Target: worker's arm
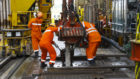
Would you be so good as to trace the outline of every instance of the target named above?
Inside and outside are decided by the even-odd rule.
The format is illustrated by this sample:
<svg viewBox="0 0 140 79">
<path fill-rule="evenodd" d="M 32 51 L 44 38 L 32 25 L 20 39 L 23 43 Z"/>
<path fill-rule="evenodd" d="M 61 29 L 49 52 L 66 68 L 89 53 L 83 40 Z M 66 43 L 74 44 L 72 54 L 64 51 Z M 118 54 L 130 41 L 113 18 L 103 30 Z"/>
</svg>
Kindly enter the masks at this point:
<svg viewBox="0 0 140 79">
<path fill-rule="evenodd" d="M 91 23 L 94 28 L 95 26 L 95 24 Z"/>
<path fill-rule="evenodd" d="M 32 19 L 31 19 L 28 24 L 28 28 L 32 28 Z"/>
<path fill-rule="evenodd" d="M 63 27 L 51 27 L 51 30 L 54 32 L 60 31 L 62 28 Z"/>
</svg>

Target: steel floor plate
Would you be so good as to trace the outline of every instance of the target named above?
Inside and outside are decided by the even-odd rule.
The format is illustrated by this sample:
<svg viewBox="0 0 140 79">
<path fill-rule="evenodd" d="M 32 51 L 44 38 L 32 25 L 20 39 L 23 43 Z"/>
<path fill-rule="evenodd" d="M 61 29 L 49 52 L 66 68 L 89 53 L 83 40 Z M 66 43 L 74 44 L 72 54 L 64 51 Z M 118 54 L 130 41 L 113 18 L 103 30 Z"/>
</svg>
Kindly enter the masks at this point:
<svg viewBox="0 0 140 79">
<path fill-rule="evenodd" d="M 133 73 L 128 77 L 127 72 L 127 66 L 133 66 L 130 68 L 133 68 L 134 64 L 134 62 L 133 62 L 126 57 L 105 57 L 105 59 L 102 55 L 102 57 L 95 60 L 96 64 L 94 66 L 90 66 L 86 60 L 74 60 L 71 68 L 68 68 L 62 67 L 62 62 L 59 60 L 57 60 L 54 66 L 54 68 L 49 68 L 49 62 L 48 61 L 47 59 L 46 63 L 48 65 L 45 69 L 41 69 L 40 66 L 40 59 L 35 59 L 31 57 L 24 62 L 24 63 L 15 74 L 16 75 L 15 77 L 19 77 L 21 79 L 134 79 L 131 76 L 135 74 Z M 110 50 L 108 49 L 99 49 L 97 53 L 99 54 L 106 55 L 125 55 L 122 53 L 118 52 L 111 48 Z M 76 51 L 77 54 L 74 56 L 85 56 L 85 53 L 83 49 L 81 50 L 78 49 L 77 52 L 78 50 L 82 52 L 78 54 Z M 120 68 L 122 68 L 121 66 L 126 66 L 124 67 L 122 67 L 126 70 L 121 71 Z M 114 72 L 113 69 L 113 68 L 116 68 Z M 19 73 L 22 73 L 20 76 Z M 10 79 L 15 79 L 13 76 L 13 78 Z M 133 72 L 132 70 L 131 72 Z"/>
</svg>

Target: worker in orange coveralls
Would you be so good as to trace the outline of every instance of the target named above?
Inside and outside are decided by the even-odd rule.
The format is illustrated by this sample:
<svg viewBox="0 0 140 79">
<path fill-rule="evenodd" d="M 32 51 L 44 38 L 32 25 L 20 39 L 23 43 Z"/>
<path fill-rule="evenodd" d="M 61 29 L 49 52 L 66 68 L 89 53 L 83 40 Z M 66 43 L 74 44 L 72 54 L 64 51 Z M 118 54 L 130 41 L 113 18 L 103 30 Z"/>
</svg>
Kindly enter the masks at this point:
<svg viewBox="0 0 140 79">
<path fill-rule="evenodd" d="M 88 48 L 86 50 L 87 60 L 90 62 L 88 63 L 92 65 L 96 63 L 95 62 L 94 60 L 96 56 L 96 52 L 99 45 L 101 41 L 101 36 L 95 27 L 95 25 L 84 21 L 85 22 L 82 22 L 84 28 L 85 28 L 87 35 L 87 37 L 89 44 Z"/>
<path fill-rule="evenodd" d="M 53 67 L 54 63 L 55 65 L 56 56 L 56 52 L 53 46 L 51 45 L 56 43 L 54 42 L 53 41 L 54 34 L 52 33 L 60 31 L 61 28 L 62 30 L 62 27 L 55 27 L 55 25 L 54 24 L 50 24 L 50 25 L 45 31 L 43 35 L 39 44 L 42 52 L 41 59 L 41 67 L 43 68 L 47 66 L 45 63 L 47 54 L 48 51 L 49 53 L 50 59 L 49 63 L 50 67 Z"/>
<path fill-rule="evenodd" d="M 31 28 L 31 33 L 32 41 L 32 45 L 35 55 L 35 57 L 38 57 L 39 49 L 39 42 L 42 36 L 41 27 L 43 20 L 42 21 L 43 13 L 42 12 L 38 12 L 37 15 L 37 17 L 30 20 L 28 24 L 28 28 Z"/>
</svg>

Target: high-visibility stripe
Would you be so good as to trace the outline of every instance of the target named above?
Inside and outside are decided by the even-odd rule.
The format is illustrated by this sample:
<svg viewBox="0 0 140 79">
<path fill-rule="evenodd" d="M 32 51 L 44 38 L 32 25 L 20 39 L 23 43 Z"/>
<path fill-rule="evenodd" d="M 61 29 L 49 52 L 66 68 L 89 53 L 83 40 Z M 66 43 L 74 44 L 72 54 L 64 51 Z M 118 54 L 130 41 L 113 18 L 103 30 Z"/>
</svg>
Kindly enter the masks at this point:
<svg viewBox="0 0 140 79">
<path fill-rule="evenodd" d="M 55 63 L 55 61 L 50 60 L 51 63 Z"/>
<path fill-rule="evenodd" d="M 45 62 L 46 60 L 41 59 L 41 62 Z"/>
<path fill-rule="evenodd" d="M 87 33 L 88 34 L 92 32 L 97 32 L 96 28 L 92 26 L 94 25 L 90 24 L 91 28 L 86 29 Z M 83 22 L 82 21 L 83 27 L 85 27 L 85 23 Z"/>
<path fill-rule="evenodd" d="M 94 28 L 92 24 L 89 25 L 93 28 Z"/>
<path fill-rule="evenodd" d="M 88 34 L 92 32 L 98 32 L 96 30 L 92 30 L 87 33 Z"/>
<path fill-rule="evenodd" d="M 94 28 L 90 28 L 85 31 L 94 30 L 96 30 Z"/>
<path fill-rule="evenodd" d="M 83 27 L 85 27 L 85 23 L 83 22 L 82 21 Z"/>
<path fill-rule="evenodd" d="M 96 29 L 92 24 L 90 24 L 91 28 Z"/>
<path fill-rule="evenodd" d="M 40 25 L 41 26 L 43 24 L 33 23 L 31 24 L 34 25 Z"/>
<path fill-rule="evenodd" d="M 60 27 L 58 27 L 58 31 L 60 31 Z"/>
<path fill-rule="evenodd" d="M 51 30 L 45 30 L 45 32 L 51 32 Z"/>
<path fill-rule="evenodd" d="M 92 58 L 88 58 L 89 61 L 94 59 Z"/>
<path fill-rule="evenodd" d="M 34 50 L 34 52 L 38 52 L 40 50 Z"/>
<path fill-rule="evenodd" d="M 86 60 L 93 60 L 97 57 L 95 56 L 93 58 L 89 58 Z"/>
</svg>

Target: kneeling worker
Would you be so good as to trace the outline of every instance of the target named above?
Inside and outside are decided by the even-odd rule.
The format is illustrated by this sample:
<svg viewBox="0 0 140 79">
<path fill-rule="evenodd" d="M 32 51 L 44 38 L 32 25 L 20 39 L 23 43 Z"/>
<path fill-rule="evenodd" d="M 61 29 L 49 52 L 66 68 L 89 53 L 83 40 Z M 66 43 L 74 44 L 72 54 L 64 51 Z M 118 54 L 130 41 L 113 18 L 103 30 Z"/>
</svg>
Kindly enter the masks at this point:
<svg viewBox="0 0 140 79">
<path fill-rule="evenodd" d="M 82 22 L 83 26 L 84 27 L 86 31 L 89 44 L 88 48 L 86 50 L 87 59 L 92 66 L 95 62 L 94 59 L 96 56 L 96 52 L 99 45 L 101 41 L 101 36 L 95 27 L 95 25 L 87 22 Z"/>
<path fill-rule="evenodd" d="M 55 24 L 50 24 L 50 25 L 45 31 L 43 35 L 39 44 L 42 52 L 41 59 L 41 67 L 43 68 L 47 66 L 45 63 L 47 54 L 48 51 L 49 53 L 50 59 L 49 63 L 51 68 L 52 66 L 53 68 L 54 63 L 55 65 L 56 56 L 56 52 L 53 46 L 51 45 L 54 43 L 53 40 L 54 34 L 52 33 L 60 31 L 61 28 L 62 30 L 62 27 L 55 27 Z"/>
</svg>

